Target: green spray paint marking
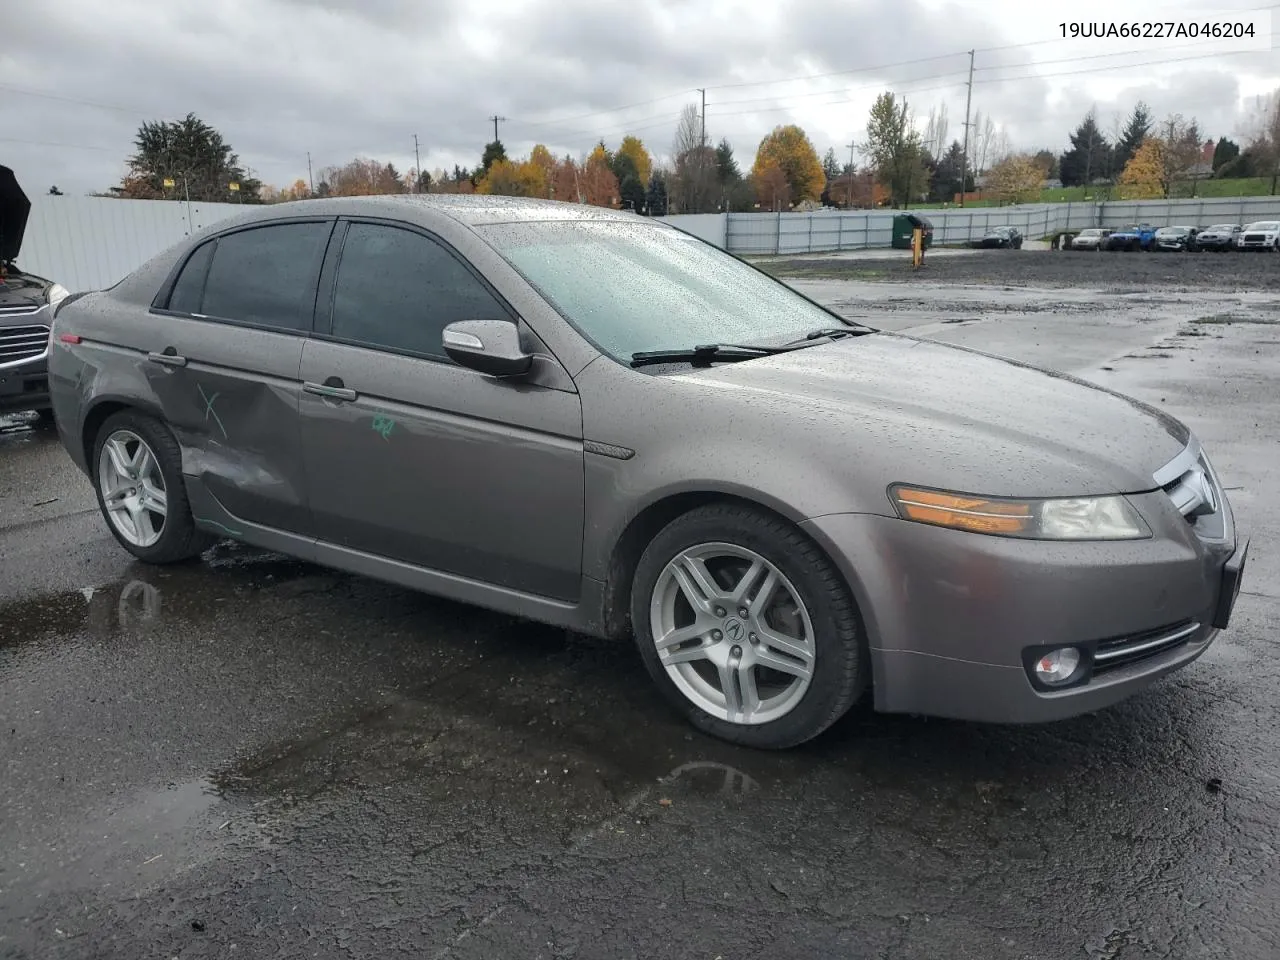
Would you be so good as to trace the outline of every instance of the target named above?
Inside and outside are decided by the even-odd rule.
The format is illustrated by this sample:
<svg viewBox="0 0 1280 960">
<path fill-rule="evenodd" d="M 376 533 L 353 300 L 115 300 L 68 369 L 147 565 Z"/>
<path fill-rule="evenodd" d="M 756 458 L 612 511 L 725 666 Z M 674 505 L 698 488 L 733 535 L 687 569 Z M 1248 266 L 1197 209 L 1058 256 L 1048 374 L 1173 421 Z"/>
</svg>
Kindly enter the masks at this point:
<svg viewBox="0 0 1280 960">
<path fill-rule="evenodd" d="M 382 414 L 378 414 L 373 418 L 372 425 L 372 429 L 383 437 L 384 441 L 388 439 L 395 426 L 394 420 Z"/>
<path fill-rule="evenodd" d="M 215 392 L 212 397 L 207 396 L 204 391 L 202 385 L 197 384 L 198 389 L 205 402 L 205 411 L 204 422 L 207 424 L 211 415 L 226 440 L 227 434 L 225 428 L 213 407 L 213 404 L 220 394 Z"/>
<path fill-rule="evenodd" d="M 202 524 L 216 527 L 231 536 L 242 536 L 241 532 L 228 527 L 216 521 L 212 520 L 192 517 L 197 524 Z"/>
</svg>

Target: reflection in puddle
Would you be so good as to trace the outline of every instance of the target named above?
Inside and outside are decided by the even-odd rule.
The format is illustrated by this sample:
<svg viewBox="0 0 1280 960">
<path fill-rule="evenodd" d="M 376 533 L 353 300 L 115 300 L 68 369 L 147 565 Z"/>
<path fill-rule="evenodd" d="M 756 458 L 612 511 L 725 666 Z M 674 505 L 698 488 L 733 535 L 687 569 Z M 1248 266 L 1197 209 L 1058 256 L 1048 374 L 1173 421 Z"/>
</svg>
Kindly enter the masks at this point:
<svg viewBox="0 0 1280 960">
<path fill-rule="evenodd" d="M 675 769 L 664 778 L 667 782 L 674 782 L 685 778 L 693 792 L 704 795 L 718 794 L 724 797 L 742 796 L 759 790 L 758 782 L 742 771 L 727 764 L 711 761 L 696 761 L 683 764 Z"/>
<path fill-rule="evenodd" d="M 13 855 L 12 871 L 7 874 L 8 881 L 0 890 L 0 900 L 6 893 L 36 895 L 58 888 L 96 889 L 146 879 L 190 866 L 202 849 L 218 832 L 216 818 L 207 816 L 220 799 L 209 780 L 200 779 L 174 786 L 146 791 L 89 820 L 61 843 L 26 847 L 20 843 Z"/>
<path fill-rule="evenodd" d="M 304 562 L 235 545 L 218 545 L 198 564 L 158 569 L 135 563 L 132 572 L 145 574 L 102 585 L 87 586 L 63 593 L 32 596 L 0 605 L 0 649 L 51 639 L 69 638 L 84 633 L 102 637 L 137 631 L 170 620 L 202 621 L 212 619 L 225 609 L 226 601 L 242 596 L 247 591 L 255 591 L 302 579 L 313 581 L 316 589 L 327 589 L 336 581 L 333 575 L 316 576 L 320 569 Z"/>
</svg>

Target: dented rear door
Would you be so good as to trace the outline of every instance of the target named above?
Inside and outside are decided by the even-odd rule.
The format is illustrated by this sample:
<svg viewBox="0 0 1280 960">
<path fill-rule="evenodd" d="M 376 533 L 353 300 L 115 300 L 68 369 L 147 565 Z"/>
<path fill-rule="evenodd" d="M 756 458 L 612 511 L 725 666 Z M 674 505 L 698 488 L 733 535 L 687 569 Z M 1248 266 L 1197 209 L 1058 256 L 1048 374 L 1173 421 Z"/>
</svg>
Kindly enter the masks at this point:
<svg viewBox="0 0 1280 960">
<path fill-rule="evenodd" d="M 299 376 L 303 346 L 310 331 L 318 273 L 332 227 L 331 218 L 265 224 L 224 234 L 195 249 L 181 269 L 146 346 L 145 374 L 182 447 L 184 472 L 203 486 L 233 518 L 304 535 L 311 531 L 300 441 L 299 407 L 301 388 Z"/>
</svg>

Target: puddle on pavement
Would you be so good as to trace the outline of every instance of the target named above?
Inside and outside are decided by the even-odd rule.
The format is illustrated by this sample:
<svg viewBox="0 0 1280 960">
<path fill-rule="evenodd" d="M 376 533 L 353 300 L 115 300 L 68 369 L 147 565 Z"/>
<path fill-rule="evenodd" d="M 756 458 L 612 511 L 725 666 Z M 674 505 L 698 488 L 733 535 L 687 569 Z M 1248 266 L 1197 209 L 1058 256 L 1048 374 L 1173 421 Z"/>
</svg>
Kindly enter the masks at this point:
<svg viewBox="0 0 1280 960">
<path fill-rule="evenodd" d="M 221 800 L 211 781 L 202 779 L 145 791 L 86 818 L 78 830 L 55 845 L 27 845 L 20 842 L 11 853 L 11 862 L 0 873 L 0 900 L 7 891 L 32 899 L 52 889 L 82 888 L 106 892 L 116 888 L 155 880 L 191 866 L 219 833 L 225 820 L 219 822 L 215 809 Z"/>
<path fill-rule="evenodd" d="M 209 620 L 252 593 L 266 588 L 291 586 L 295 593 L 331 589 L 341 577 L 306 562 L 228 542 L 216 546 L 198 563 L 160 568 L 135 563 L 130 566 L 130 577 L 53 594 L 41 594 L 0 603 L 0 658 L 6 649 L 89 634 L 99 640 L 157 626 Z"/>
</svg>

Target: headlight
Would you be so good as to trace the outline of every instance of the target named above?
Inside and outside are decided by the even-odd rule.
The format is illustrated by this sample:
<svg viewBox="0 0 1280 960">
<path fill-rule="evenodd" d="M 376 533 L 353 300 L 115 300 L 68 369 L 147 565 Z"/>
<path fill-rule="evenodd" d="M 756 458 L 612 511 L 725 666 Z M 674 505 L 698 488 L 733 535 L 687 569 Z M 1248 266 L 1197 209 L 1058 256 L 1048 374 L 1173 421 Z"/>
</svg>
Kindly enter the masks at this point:
<svg viewBox="0 0 1280 960">
<path fill-rule="evenodd" d="M 895 486 L 890 489 L 890 497 L 902 519 L 972 532 L 1027 539 L 1066 541 L 1143 539 L 1150 536 L 1150 529 L 1124 496 L 1111 496 L 1053 499 L 1028 499 L 988 498 L 959 493 Z"/>
<path fill-rule="evenodd" d="M 59 283 L 53 283 L 48 289 L 47 294 L 48 302 L 51 309 L 56 308 L 59 303 L 69 295 L 69 291 Z"/>
</svg>

